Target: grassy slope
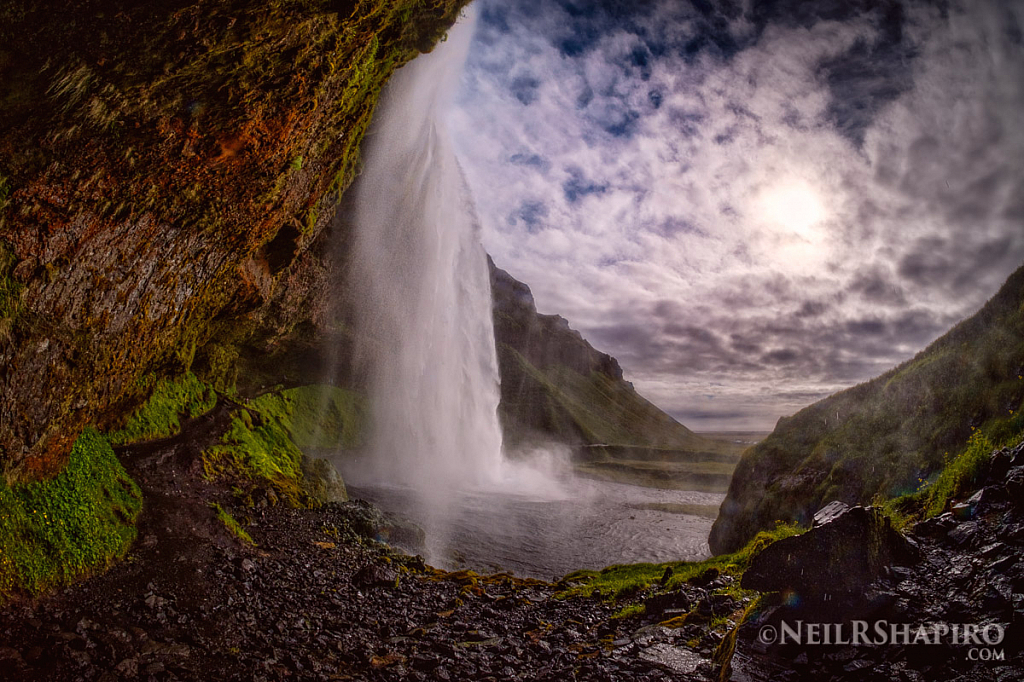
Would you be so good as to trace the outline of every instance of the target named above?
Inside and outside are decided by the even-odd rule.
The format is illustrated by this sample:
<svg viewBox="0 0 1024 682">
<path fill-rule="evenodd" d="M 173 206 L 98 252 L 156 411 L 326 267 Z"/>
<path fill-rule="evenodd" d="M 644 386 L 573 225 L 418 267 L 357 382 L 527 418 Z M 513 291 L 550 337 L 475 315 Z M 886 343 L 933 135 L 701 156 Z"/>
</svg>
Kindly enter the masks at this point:
<svg viewBox="0 0 1024 682">
<path fill-rule="evenodd" d="M 717 553 L 735 550 L 760 530 L 771 527 L 777 520 L 805 523 L 817 508 L 833 499 L 862 503 L 913 492 L 925 481 L 936 477 L 953 455 L 965 447 L 975 430 L 982 429 L 996 446 L 1017 432 L 1024 400 L 1024 268 L 1020 268 L 978 313 L 961 323 L 910 361 L 875 379 L 829 397 L 779 422 L 774 432 L 742 457 L 711 535 L 712 550 Z"/>
</svg>

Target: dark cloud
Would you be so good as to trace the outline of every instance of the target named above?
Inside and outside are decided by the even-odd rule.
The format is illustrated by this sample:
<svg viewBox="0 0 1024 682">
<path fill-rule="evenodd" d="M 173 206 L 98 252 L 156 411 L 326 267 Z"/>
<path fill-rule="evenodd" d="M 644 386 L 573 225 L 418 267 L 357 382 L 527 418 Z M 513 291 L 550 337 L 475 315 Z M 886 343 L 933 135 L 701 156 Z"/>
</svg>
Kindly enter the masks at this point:
<svg viewBox="0 0 1024 682">
<path fill-rule="evenodd" d="M 907 302 L 902 286 L 894 279 L 887 269 L 879 266 L 870 266 L 855 275 L 849 287 L 849 291 L 857 295 L 862 299 L 874 305 L 885 306 L 904 306 Z"/>
<path fill-rule="evenodd" d="M 551 164 L 548 160 L 537 154 L 517 153 L 508 157 L 508 161 L 512 164 L 517 165 L 534 167 L 545 172 L 550 169 Z"/>
<path fill-rule="evenodd" d="M 602 194 L 607 190 L 607 186 L 587 180 L 584 176 L 583 170 L 575 166 L 567 169 L 570 178 L 563 183 L 562 187 L 566 200 L 570 203 L 574 203 L 584 196 L 595 194 Z"/>
<path fill-rule="evenodd" d="M 508 223 L 513 226 L 517 225 L 520 221 L 525 224 L 526 230 L 531 233 L 535 232 L 543 227 L 544 220 L 549 214 L 549 209 L 543 202 L 537 201 L 524 201 L 516 212 L 508 217 Z"/>
<path fill-rule="evenodd" d="M 510 84 L 510 89 L 515 97 L 524 105 L 531 105 L 537 98 L 537 90 L 540 85 L 540 81 L 535 77 L 531 75 L 522 75 L 514 78 Z"/>
<path fill-rule="evenodd" d="M 944 283 L 954 271 L 955 261 L 954 254 L 944 247 L 944 239 L 940 237 L 929 237 L 918 241 L 913 250 L 902 257 L 899 263 L 898 273 L 903 278 L 920 287 L 935 287 Z"/>
<path fill-rule="evenodd" d="M 804 357 L 801 352 L 793 349 L 777 349 L 764 354 L 760 359 L 762 363 L 775 365 L 782 364 L 791 364 L 798 360 L 800 360 Z"/>
<path fill-rule="evenodd" d="M 887 327 L 885 322 L 877 318 L 864 318 L 866 319 L 853 320 L 846 323 L 845 327 L 847 332 L 854 336 L 879 336 L 886 333 Z"/>
</svg>

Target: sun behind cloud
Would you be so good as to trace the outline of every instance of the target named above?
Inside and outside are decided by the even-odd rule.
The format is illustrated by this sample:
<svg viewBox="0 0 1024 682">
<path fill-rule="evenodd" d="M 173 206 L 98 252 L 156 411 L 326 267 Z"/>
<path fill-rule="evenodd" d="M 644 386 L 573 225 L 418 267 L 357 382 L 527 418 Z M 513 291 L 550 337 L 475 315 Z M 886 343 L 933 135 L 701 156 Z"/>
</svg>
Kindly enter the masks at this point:
<svg viewBox="0 0 1024 682">
<path fill-rule="evenodd" d="M 820 227 L 827 217 L 826 206 L 818 190 L 805 180 L 799 179 L 787 179 L 772 184 L 762 191 L 757 198 L 756 207 L 758 216 L 775 229 L 788 231 L 805 240 L 818 243 L 823 237 Z"/>
</svg>

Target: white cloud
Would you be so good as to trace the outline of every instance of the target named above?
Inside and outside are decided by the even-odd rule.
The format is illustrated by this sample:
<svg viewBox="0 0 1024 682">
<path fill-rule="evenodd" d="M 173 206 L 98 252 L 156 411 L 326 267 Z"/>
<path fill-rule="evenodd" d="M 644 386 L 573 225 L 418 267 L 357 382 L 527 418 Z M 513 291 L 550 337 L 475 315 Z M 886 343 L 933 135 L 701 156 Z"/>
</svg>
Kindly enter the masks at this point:
<svg viewBox="0 0 1024 682">
<path fill-rule="evenodd" d="M 703 35 L 728 43 L 681 4 L 665 2 L 659 11 L 611 21 L 572 19 L 554 2 L 536 16 L 522 7 L 483 0 L 484 14 L 506 7 L 507 32 L 492 21 L 481 25 L 452 124 L 485 228 L 485 244 L 499 265 L 532 286 L 542 312 L 561 313 L 598 347 L 617 356 L 639 390 L 695 428 L 766 426 L 823 394 L 868 378 L 912 354 L 947 325 L 977 308 L 1024 258 L 1024 207 L 1019 196 L 1024 183 L 1024 129 L 1017 122 L 1024 101 L 1021 42 L 1007 29 L 1022 18 L 997 3 L 975 3 L 945 19 L 933 9 L 910 7 L 902 24 L 902 53 L 879 41 L 886 27 L 872 14 L 838 21 L 769 23 L 758 35 L 753 19 L 733 18 L 729 36 L 740 48 L 728 59 L 711 47 L 684 58 L 682 46 Z M 863 100 L 871 115 L 866 129 L 836 127 L 841 119 Z M 800 215 L 817 203 L 824 219 L 810 224 Z M 671 330 L 705 329 L 718 344 Z M 846 58 L 861 60 L 852 77 L 841 70 Z M 792 205 L 795 221 L 783 221 L 778 204 Z M 878 72 L 864 82 L 861 65 Z"/>
</svg>

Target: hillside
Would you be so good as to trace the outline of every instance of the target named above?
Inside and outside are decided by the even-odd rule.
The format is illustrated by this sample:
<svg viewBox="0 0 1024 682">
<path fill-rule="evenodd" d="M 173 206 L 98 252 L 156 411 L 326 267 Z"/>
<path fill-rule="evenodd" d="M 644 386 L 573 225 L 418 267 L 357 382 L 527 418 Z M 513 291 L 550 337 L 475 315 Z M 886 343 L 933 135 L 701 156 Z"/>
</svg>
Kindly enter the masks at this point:
<svg viewBox="0 0 1024 682">
<path fill-rule="evenodd" d="M 507 446 L 514 450 L 550 442 L 569 444 L 585 472 L 608 478 L 663 487 L 695 487 L 703 489 L 724 489 L 739 450 L 732 442 L 710 440 L 697 435 L 639 395 L 625 379 L 616 359 L 595 349 L 560 316 L 538 314 L 530 288 L 490 262 L 495 333 L 501 379 L 500 416 Z"/>
<path fill-rule="evenodd" d="M 1021 429 L 1024 394 L 1024 266 L 1011 275 L 997 294 L 982 308 L 909 361 L 872 380 L 836 394 L 779 421 L 772 435 L 745 453 L 737 467 L 709 540 L 713 553 L 734 551 L 759 531 L 782 521 L 806 524 L 817 509 L 831 500 L 865 504 L 877 496 L 888 498 L 915 491 L 939 472 L 950 458 L 965 447 L 972 434 L 980 430 L 997 445 Z"/>
</svg>

